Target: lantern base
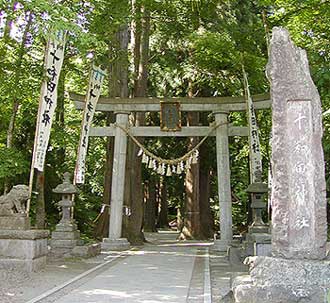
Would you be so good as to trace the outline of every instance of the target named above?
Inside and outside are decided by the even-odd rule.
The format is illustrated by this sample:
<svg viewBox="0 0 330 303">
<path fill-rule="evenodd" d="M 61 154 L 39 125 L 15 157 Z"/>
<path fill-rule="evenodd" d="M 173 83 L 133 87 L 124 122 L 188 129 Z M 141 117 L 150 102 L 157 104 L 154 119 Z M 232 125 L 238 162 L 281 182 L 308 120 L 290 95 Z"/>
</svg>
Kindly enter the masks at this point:
<svg viewBox="0 0 330 303">
<path fill-rule="evenodd" d="M 51 255 L 54 257 L 67 257 L 71 256 L 72 251 L 75 246 L 84 244 L 80 238 L 80 232 L 77 227 L 76 223 L 72 222 L 66 223 L 61 222 L 56 225 L 56 229 L 52 232 L 50 244 L 51 248 Z"/>
</svg>

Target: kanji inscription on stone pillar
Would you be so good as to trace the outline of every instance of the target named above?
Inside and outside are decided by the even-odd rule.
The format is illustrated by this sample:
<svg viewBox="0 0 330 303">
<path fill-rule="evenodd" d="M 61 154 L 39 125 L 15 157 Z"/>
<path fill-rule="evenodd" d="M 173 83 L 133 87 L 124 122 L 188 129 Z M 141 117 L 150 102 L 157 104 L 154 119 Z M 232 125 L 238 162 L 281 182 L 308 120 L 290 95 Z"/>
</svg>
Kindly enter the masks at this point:
<svg viewBox="0 0 330 303">
<path fill-rule="evenodd" d="M 322 119 L 320 97 L 310 75 L 307 57 L 305 51 L 294 46 L 287 31 L 282 28 L 274 28 L 271 44 L 270 60 L 267 70 L 271 83 L 271 90 L 273 121 L 272 146 L 273 181 L 272 190 L 272 252 L 274 256 L 287 258 L 310 259 L 324 259 L 326 252 L 325 248 L 327 236 L 325 184 L 323 151 L 322 146 Z"/>
</svg>

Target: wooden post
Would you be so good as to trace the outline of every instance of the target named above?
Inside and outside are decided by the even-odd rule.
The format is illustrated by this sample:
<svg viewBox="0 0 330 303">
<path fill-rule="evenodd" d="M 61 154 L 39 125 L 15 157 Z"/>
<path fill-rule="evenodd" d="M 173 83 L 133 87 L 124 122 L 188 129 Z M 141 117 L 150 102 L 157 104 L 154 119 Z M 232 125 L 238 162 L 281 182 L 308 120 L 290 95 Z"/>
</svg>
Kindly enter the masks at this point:
<svg viewBox="0 0 330 303">
<path fill-rule="evenodd" d="M 229 157 L 228 134 L 228 124 L 222 124 L 228 121 L 228 112 L 214 112 L 215 120 L 217 124 L 221 124 L 216 130 L 216 139 L 217 161 L 218 187 L 219 202 L 220 216 L 220 240 L 215 240 L 214 246 L 216 250 L 226 251 L 232 240 L 232 209 L 231 196 L 230 173 Z"/>
<path fill-rule="evenodd" d="M 110 220 L 109 231 L 109 240 L 117 240 L 121 238 L 122 228 L 122 222 L 124 193 L 125 177 L 126 156 L 127 150 L 127 136 L 125 132 L 121 129 L 118 126 L 115 131 L 114 157 L 113 168 L 113 174 L 111 190 Z M 128 120 L 129 112 L 116 112 L 116 123 L 122 127 L 126 128 L 128 124 Z"/>
</svg>

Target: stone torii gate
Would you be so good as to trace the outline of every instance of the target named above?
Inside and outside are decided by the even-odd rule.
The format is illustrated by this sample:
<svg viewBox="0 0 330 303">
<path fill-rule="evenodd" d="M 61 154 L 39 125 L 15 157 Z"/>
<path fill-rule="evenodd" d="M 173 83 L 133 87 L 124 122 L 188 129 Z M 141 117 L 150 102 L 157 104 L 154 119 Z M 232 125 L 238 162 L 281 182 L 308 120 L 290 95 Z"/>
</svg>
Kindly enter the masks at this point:
<svg viewBox="0 0 330 303">
<path fill-rule="evenodd" d="M 217 163 L 219 205 L 220 213 L 220 239 L 215 241 L 215 247 L 217 250 L 226 251 L 232 240 L 232 212 L 229 157 L 228 136 L 248 136 L 248 127 L 237 127 L 227 123 L 229 112 L 244 111 L 247 109 L 245 97 L 212 97 L 204 98 L 200 97 L 190 98 L 109 98 L 101 97 L 96 107 L 96 111 L 108 112 L 114 112 L 116 117 L 116 124 L 122 127 L 117 127 L 113 125 L 106 127 L 92 127 L 88 136 L 115 136 L 114 151 L 113 174 L 111 190 L 111 204 L 109 232 L 109 237 L 103 240 L 104 247 L 110 249 L 117 246 L 121 243 L 125 243 L 125 239 L 121 239 L 122 233 L 122 213 L 124 198 L 125 172 L 127 145 L 127 135 L 121 128 L 127 129 L 128 125 L 128 117 L 131 112 L 160 112 L 160 101 L 180 101 L 181 112 L 211 112 L 215 117 L 215 122 L 220 125 L 210 135 L 216 137 Z M 159 137 L 164 136 L 191 137 L 195 136 L 202 137 L 206 135 L 210 132 L 210 126 L 194 126 L 182 127 L 181 131 L 174 131 L 165 132 L 160 130 L 160 127 L 154 126 L 140 126 L 136 127 L 130 127 L 130 134 L 137 137 Z M 257 95 L 252 97 L 255 109 L 268 109 L 271 105 L 270 97 L 267 93 L 266 95 Z M 75 103 L 76 108 L 80 110 L 84 109 L 85 97 L 81 95 L 70 93 L 69 96 Z"/>
</svg>

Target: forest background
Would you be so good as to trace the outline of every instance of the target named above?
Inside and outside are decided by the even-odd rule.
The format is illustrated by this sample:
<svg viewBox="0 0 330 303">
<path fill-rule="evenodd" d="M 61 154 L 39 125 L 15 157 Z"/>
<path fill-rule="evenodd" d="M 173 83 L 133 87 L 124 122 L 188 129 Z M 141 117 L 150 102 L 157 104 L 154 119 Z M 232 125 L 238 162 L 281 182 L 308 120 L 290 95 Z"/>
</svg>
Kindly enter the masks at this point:
<svg viewBox="0 0 330 303">
<path fill-rule="evenodd" d="M 268 52 L 268 41 L 273 26 L 283 26 L 288 29 L 295 44 L 307 50 L 313 79 L 320 93 L 324 112 L 330 108 L 330 1 L 302 0 L 253 1 L 249 0 L 114 0 L 66 1 L 28 0 L 22 1 L 0 0 L 0 193 L 6 192 L 14 184 L 28 184 L 41 83 L 44 77 L 43 60 L 45 46 L 51 32 L 68 29 L 68 35 L 64 63 L 60 78 L 58 102 L 44 172 L 36 175 L 32 200 L 31 217 L 36 227 L 53 229 L 59 218 L 58 199 L 51 190 L 61 183 L 63 172 L 74 172 L 82 115 L 66 96 L 65 92 L 86 93 L 89 72 L 92 63 L 102 66 L 109 73 L 101 94 L 112 97 L 187 97 L 242 96 L 244 92 L 242 63 L 248 75 L 251 94 L 263 94 L 269 92 L 269 84 L 265 74 Z M 184 176 L 160 177 L 141 166 L 141 161 L 136 156 L 138 149 L 133 143 L 129 143 L 125 203 L 132 211 L 132 215 L 124 220 L 124 232 L 132 243 L 142 243 L 141 225 L 146 230 L 155 230 L 156 225 L 163 227 L 178 214 L 183 237 L 210 238 L 217 229 L 218 207 L 216 169 L 215 139 L 211 138 L 201 146 L 199 163 Z M 113 140 L 109 138 L 90 138 L 86 180 L 76 199 L 75 217 L 86 239 L 105 237 L 107 229 L 107 210 L 95 221 L 102 207 L 110 202 L 111 166 Z M 233 221 L 237 232 L 244 230 L 251 219 L 246 189 L 249 183 L 248 139 L 243 137 L 230 137 L 230 157 L 233 200 Z M 195 145 L 199 138 L 155 138 L 142 140 L 144 144 L 156 154 L 165 158 L 174 158 L 182 155 Z M 257 114 L 263 160 L 263 180 L 267 182 L 270 153 L 271 110 L 259 110 Z M 330 147 L 330 115 L 324 113 L 324 146 L 327 179 L 329 175 Z M 159 125 L 159 115 L 138 113 L 133 118 L 133 124 Z M 184 115 L 182 123 L 207 125 L 211 119 L 206 115 Z M 93 125 L 107 125 L 114 120 L 113 114 L 96 113 Z M 245 113 L 232 113 L 229 120 L 236 125 L 247 125 Z M 197 223 L 186 214 L 197 208 L 201 212 Z M 192 193 L 188 191 L 189 184 L 193 187 Z"/>
</svg>

